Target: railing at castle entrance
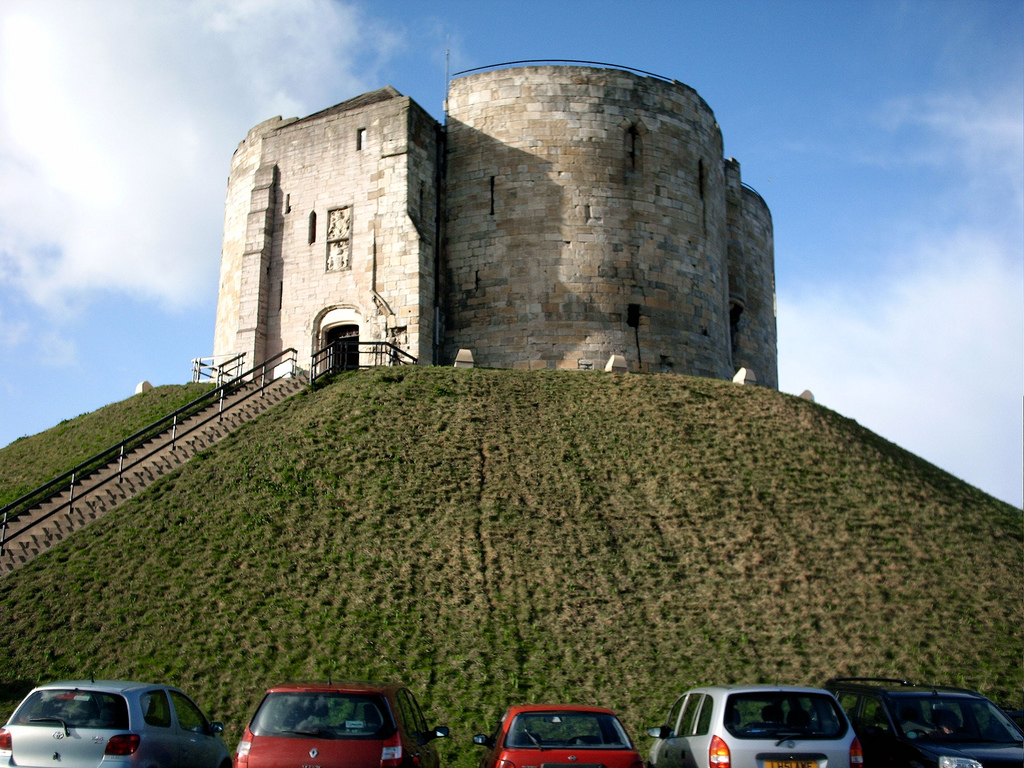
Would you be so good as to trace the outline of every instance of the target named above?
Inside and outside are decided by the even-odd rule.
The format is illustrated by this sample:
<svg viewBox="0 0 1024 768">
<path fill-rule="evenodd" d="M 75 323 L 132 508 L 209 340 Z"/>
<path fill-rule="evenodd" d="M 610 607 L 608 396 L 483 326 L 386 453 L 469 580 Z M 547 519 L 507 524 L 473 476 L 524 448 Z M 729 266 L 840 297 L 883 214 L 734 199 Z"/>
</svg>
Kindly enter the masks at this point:
<svg viewBox="0 0 1024 768">
<path fill-rule="evenodd" d="M 237 378 L 242 374 L 246 353 L 242 352 L 238 354 L 214 356 L 202 358 L 193 358 L 192 363 L 192 382 L 214 381 L 218 387 Z"/>
<path fill-rule="evenodd" d="M 336 372 L 365 369 L 382 366 L 415 365 L 418 359 L 388 342 L 361 342 L 354 339 L 339 339 L 321 349 L 313 355 L 310 368 L 310 383 L 313 384 L 323 377 Z"/>
</svg>

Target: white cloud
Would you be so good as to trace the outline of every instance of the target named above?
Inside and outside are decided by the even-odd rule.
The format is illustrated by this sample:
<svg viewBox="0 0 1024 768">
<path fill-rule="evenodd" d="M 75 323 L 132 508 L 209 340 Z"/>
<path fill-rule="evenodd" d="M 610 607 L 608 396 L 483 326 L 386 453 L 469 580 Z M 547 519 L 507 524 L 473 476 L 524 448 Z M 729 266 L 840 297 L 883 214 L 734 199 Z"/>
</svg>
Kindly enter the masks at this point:
<svg viewBox="0 0 1024 768">
<path fill-rule="evenodd" d="M 5 317 L 5 313 L 0 308 L 0 349 L 7 350 L 13 350 L 24 344 L 29 334 L 29 325 L 25 320 L 12 319 Z"/>
<path fill-rule="evenodd" d="M 301 115 L 356 94 L 369 87 L 357 73 L 371 70 L 396 42 L 385 30 L 371 29 L 352 7 L 328 0 L 238 0 L 201 0 L 189 3 L 143 3 L 115 0 L 98 3 L 32 1 L 0 5 L 0 290 L 13 291 L 51 309 L 106 289 L 144 296 L 173 306 L 193 303 L 217 282 L 224 185 L 232 150 L 251 125 L 275 114 Z"/>
<path fill-rule="evenodd" d="M 943 169 L 958 168 L 964 172 L 974 193 L 982 192 L 988 202 L 989 195 L 1006 196 L 1009 192 L 1010 201 L 1018 210 L 1024 203 L 1024 95 L 1018 83 L 986 93 L 940 93 L 895 99 L 886 102 L 875 119 L 890 135 L 905 137 L 900 156 L 890 155 L 890 162 L 925 165 Z"/>
<path fill-rule="evenodd" d="M 820 402 L 962 478 L 1020 507 L 1022 500 L 1022 427 L 1021 400 L 1024 395 L 1024 284 L 1018 255 L 983 233 L 963 231 L 944 239 L 920 244 L 911 259 L 903 260 L 901 270 L 865 286 L 781 292 L 779 304 L 779 357 L 781 389 L 797 393 L 808 387 Z"/>
</svg>

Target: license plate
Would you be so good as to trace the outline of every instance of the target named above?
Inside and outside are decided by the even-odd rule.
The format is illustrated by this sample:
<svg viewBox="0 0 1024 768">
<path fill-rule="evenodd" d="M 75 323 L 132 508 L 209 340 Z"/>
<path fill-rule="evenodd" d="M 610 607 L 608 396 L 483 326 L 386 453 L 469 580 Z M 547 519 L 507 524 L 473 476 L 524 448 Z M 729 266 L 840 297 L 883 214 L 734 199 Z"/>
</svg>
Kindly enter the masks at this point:
<svg viewBox="0 0 1024 768">
<path fill-rule="evenodd" d="M 817 768 L 817 760 L 769 760 L 764 763 L 765 768 Z"/>
</svg>

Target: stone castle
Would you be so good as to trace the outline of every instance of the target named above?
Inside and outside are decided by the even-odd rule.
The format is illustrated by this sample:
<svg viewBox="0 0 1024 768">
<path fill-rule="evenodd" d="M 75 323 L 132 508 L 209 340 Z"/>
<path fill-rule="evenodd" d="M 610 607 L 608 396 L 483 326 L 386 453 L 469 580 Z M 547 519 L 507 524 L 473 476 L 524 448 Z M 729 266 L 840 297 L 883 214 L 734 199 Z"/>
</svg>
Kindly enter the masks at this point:
<svg viewBox="0 0 1024 768">
<path fill-rule="evenodd" d="M 723 157 L 722 133 L 708 104 L 687 85 L 625 70 L 576 65 L 535 65 L 476 72 L 451 80 L 444 125 L 389 86 L 302 118 L 273 118 L 253 127 L 234 153 L 228 183 L 214 355 L 244 354 L 254 364 L 293 346 L 302 360 L 338 338 L 390 342 L 426 364 L 451 365 L 460 349 L 470 350 L 478 366 L 531 369 L 602 369 L 611 355 L 622 355 L 632 371 L 671 372 L 728 379 L 744 367 L 764 386 L 778 388 L 771 214 L 761 196 L 741 183 L 739 163 Z"/>
</svg>

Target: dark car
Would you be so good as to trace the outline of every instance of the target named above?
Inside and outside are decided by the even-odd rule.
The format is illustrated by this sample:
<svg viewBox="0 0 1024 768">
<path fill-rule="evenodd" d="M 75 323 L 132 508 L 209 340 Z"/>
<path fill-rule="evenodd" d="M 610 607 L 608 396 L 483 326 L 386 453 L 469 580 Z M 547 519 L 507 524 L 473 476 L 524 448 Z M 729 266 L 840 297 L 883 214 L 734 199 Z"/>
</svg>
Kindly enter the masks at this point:
<svg viewBox="0 0 1024 768">
<path fill-rule="evenodd" d="M 865 765 L 883 768 L 1024 768 L 1024 733 L 992 702 L 977 692 L 955 687 L 916 685 L 904 680 L 884 678 L 833 678 L 824 687 L 834 694 L 848 715 L 862 745 Z"/>
<path fill-rule="evenodd" d="M 516 705 L 507 710 L 491 735 L 481 734 L 474 736 L 473 743 L 489 748 L 480 761 L 480 768 L 523 768 L 541 766 L 568 768 L 575 765 L 579 768 L 643 768 L 643 762 L 633 742 L 613 712 L 601 707 L 573 705 Z"/>
<path fill-rule="evenodd" d="M 297 768 L 301 766 L 343 766 L 347 768 L 439 768 L 439 758 L 433 740 L 448 736 L 448 728 L 440 726 L 429 728 L 418 703 L 409 689 L 395 683 L 348 682 L 323 684 L 289 684 L 272 687 L 265 694 L 238 744 L 234 764 L 236 768 Z"/>
</svg>

